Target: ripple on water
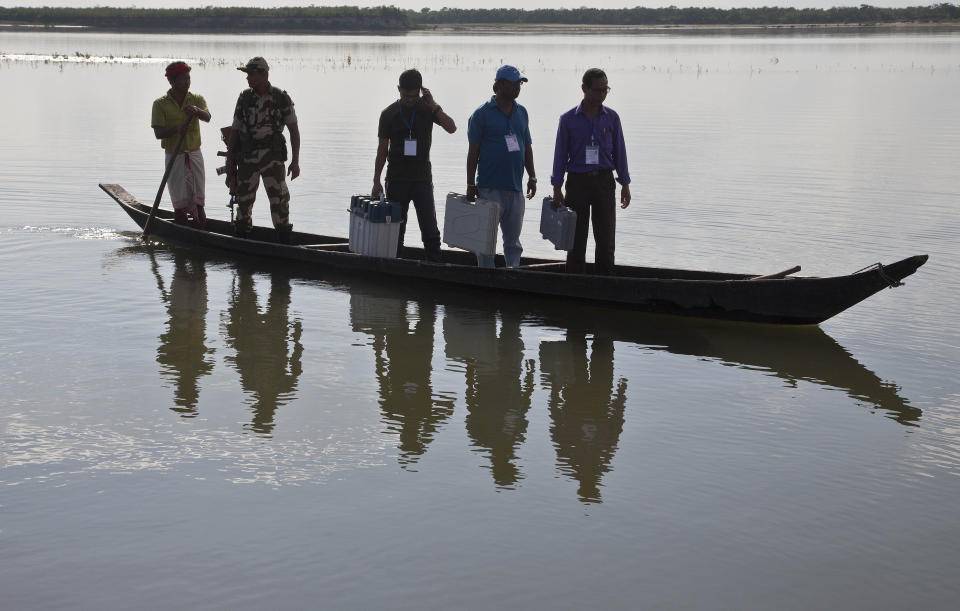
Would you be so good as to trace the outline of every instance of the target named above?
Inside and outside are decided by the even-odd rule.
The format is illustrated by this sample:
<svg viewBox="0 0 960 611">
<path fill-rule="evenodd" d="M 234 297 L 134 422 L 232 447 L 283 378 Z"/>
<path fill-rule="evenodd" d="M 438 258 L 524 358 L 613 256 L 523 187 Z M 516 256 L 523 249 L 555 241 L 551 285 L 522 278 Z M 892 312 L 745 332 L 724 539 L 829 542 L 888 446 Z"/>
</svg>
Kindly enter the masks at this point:
<svg viewBox="0 0 960 611">
<path fill-rule="evenodd" d="M 207 463 L 202 472 L 217 473 L 231 483 L 277 486 L 326 483 L 331 476 L 344 471 L 383 466 L 387 443 L 377 432 L 369 431 L 361 435 L 355 429 L 343 434 L 330 433 L 320 442 L 313 438 L 264 441 L 256 436 L 199 428 L 157 427 L 143 434 L 129 434 L 98 426 L 79 424 L 68 426 L 38 426 L 15 416 L 6 418 L 4 429 L 4 454 L 0 482 L 6 485 L 16 485 L 31 481 L 42 481 L 53 484 L 69 480 L 71 473 L 104 474 L 173 471 L 187 464 Z"/>
</svg>

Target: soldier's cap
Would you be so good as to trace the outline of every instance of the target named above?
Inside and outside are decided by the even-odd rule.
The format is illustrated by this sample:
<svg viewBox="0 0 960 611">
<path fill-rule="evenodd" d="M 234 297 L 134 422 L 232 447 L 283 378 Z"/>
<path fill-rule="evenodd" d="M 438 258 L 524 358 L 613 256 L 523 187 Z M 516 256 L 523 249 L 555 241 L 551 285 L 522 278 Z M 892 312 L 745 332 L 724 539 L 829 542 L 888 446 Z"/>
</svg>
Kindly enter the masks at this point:
<svg viewBox="0 0 960 611">
<path fill-rule="evenodd" d="M 267 62 L 263 57 L 257 56 L 248 61 L 245 66 L 238 67 L 237 69 L 246 73 L 261 71 L 269 71 L 269 66 Z"/>
<path fill-rule="evenodd" d="M 506 80 L 512 82 L 519 82 L 517 81 L 527 82 L 528 78 L 521 74 L 519 70 L 513 66 L 509 65 L 502 65 L 497 71 L 496 76 L 496 80 Z"/>
</svg>

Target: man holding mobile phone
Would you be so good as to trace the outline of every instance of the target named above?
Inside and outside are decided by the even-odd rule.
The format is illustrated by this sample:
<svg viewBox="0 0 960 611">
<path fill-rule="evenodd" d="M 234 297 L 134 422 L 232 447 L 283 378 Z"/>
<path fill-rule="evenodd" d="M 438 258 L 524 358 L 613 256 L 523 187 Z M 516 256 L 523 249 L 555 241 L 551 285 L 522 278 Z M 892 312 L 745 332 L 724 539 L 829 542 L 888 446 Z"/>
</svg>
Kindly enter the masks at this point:
<svg viewBox="0 0 960 611">
<path fill-rule="evenodd" d="M 413 68 L 400 74 L 398 87 L 399 99 L 384 109 L 380 116 L 378 132 L 379 142 L 376 157 L 372 196 L 377 198 L 385 191 L 380 179 L 384 165 L 387 164 L 386 185 L 386 198 L 403 206 L 403 217 L 398 240 L 398 255 L 401 254 L 410 202 L 414 204 L 427 261 L 440 261 L 440 249 L 441 239 L 436 216 L 429 152 L 432 140 L 432 129 L 434 122 L 452 135 L 456 130 L 455 122 L 433 98 L 429 90 L 423 87 L 421 73 Z"/>
</svg>

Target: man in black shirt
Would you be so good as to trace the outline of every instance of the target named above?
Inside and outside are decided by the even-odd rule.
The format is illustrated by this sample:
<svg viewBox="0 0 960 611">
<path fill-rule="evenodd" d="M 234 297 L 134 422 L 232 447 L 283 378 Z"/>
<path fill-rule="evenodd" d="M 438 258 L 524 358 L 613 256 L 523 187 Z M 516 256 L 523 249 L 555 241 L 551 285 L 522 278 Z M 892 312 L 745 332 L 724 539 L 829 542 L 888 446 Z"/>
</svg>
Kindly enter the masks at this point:
<svg viewBox="0 0 960 611">
<path fill-rule="evenodd" d="M 428 89 L 422 87 L 422 77 L 418 70 L 410 69 L 400 75 L 398 89 L 400 98 L 381 112 L 378 132 L 379 144 L 376 157 L 372 197 L 378 198 L 384 189 L 380 179 L 384 164 L 387 164 L 386 197 L 389 201 L 402 203 L 403 216 L 398 243 L 398 256 L 401 252 L 410 202 L 414 204 L 427 260 L 440 261 L 440 233 L 437 223 L 429 155 L 432 137 L 432 127 L 435 123 L 451 134 L 456 131 L 455 122 L 434 100 Z"/>
</svg>

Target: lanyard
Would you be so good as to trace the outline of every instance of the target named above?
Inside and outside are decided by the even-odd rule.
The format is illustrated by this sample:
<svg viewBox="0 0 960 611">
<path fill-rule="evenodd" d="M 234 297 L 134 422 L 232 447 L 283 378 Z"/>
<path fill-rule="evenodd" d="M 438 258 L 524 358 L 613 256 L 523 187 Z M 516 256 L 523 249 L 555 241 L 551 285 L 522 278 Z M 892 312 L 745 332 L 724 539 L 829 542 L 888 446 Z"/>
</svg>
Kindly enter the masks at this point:
<svg viewBox="0 0 960 611">
<path fill-rule="evenodd" d="M 516 105 L 515 102 L 509 115 L 503 112 L 502 108 L 497 107 L 504 116 L 506 120 L 507 126 L 507 130 L 506 135 L 514 134 L 512 127 L 512 118 L 516 112 Z"/>
<path fill-rule="evenodd" d="M 587 165 L 596 165 L 600 163 L 600 147 L 597 143 L 596 134 L 596 117 L 592 118 L 588 118 L 591 129 L 591 143 L 589 146 L 585 146 L 584 161 Z"/>
<path fill-rule="evenodd" d="M 414 107 L 412 116 L 410 121 L 408 124 L 403 115 L 403 108 L 399 99 L 398 102 L 398 107 L 400 111 L 400 116 L 403 123 L 409 130 L 409 136 L 411 140 L 413 138 L 413 134 L 412 130 L 414 125 L 416 113 L 416 109 Z"/>
<path fill-rule="evenodd" d="M 591 145 L 595 145 L 597 144 L 595 124 L 596 119 L 600 118 L 603 113 L 603 106 L 601 105 L 600 109 L 596 117 L 592 119 L 588 117 L 585 111 L 581 110 L 581 111 L 585 118 L 587 118 L 590 123 L 591 131 Z"/>
</svg>

